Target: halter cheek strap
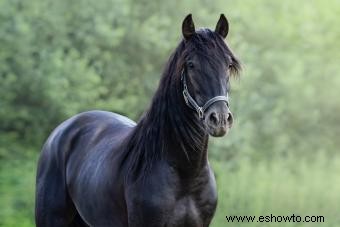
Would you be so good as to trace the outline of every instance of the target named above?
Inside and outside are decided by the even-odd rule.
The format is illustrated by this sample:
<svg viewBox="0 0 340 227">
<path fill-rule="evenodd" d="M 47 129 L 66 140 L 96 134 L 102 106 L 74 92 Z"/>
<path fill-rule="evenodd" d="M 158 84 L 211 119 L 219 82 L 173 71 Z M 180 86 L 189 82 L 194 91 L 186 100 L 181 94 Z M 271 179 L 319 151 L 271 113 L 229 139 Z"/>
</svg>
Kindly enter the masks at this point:
<svg viewBox="0 0 340 227">
<path fill-rule="evenodd" d="M 228 107 L 229 106 L 228 97 L 228 92 L 226 96 L 216 96 L 208 100 L 203 106 L 199 106 L 197 103 L 190 94 L 188 89 L 187 86 L 185 75 L 183 70 L 181 74 L 181 80 L 183 84 L 183 95 L 186 105 L 197 112 L 199 117 L 199 119 L 203 119 L 204 117 L 205 110 L 214 103 L 219 101 L 223 101 L 227 103 Z"/>
</svg>

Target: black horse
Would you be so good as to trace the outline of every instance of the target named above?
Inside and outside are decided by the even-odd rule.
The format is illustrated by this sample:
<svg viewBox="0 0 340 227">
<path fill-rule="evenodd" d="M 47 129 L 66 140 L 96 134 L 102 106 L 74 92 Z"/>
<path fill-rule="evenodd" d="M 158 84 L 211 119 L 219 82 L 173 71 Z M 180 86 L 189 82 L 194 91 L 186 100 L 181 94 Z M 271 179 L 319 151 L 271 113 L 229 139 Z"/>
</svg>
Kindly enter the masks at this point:
<svg viewBox="0 0 340 227">
<path fill-rule="evenodd" d="M 207 147 L 209 134 L 213 136 L 223 136 L 231 127 L 233 120 L 228 101 L 229 76 L 239 71 L 240 64 L 223 40 L 228 34 L 228 21 L 222 13 L 214 32 L 208 29 L 196 30 L 190 14 L 184 19 L 182 27 L 183 39 L 171 56 L 163 73 L 159 87 L 152 100 L 151 105 L 137 124 L 128 118 L 114 113 L 101 111 L 90 111 L 79 114 L 65 121 L 53 131 L 43 147 L 37 170 L 36 205 L 36 223 L 38 227 L 88 226 L 103 227 L 202 227 L 209 226 L 216 208 L 217 196 L 214 175 L 208 161 Z"/>
</svg>

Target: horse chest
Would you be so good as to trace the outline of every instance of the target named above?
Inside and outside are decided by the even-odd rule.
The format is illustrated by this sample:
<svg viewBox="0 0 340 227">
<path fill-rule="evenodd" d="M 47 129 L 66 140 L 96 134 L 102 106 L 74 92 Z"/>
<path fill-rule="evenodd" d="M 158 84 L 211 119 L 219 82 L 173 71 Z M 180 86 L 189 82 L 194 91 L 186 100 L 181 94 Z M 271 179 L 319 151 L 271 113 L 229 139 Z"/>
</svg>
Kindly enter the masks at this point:
<svg viewBox="0 0 340 227">
<path fill-rule="evenodd" d="M 168 227 L 180 227 L 184 226 L 187 227 L 203 227 L 208 226 L 215 210 L 216 200 L 208 198 L 204 200 L 200 201 L 196 199 L 192 196 L 187 196 L 175 202 L 174 208 L 170 214 L 168 221 L 165 226 Z"/>
<path fill-rule="evenodd" d="M 202 173 L 201 176 L 184 180 L 174 171 L 169 168 L 162 168 L 154 170 L 152 175 L 147 178 L 143 184 L 139 184 L 132 186 L 126 194 L 133 195 L 127 201 L 127 207 L 129 215 L 129 223 L 133 224 L 130 226 L 165 227 L 208 227 L 215 211 L 217 202 L 217 196 L 215 180 L 211 170 L 208 166 Z"/>
<path fill-rule="evenodd" d="M 204 227 L 208 226 L 214 214 L 216 208 L 217 200 L 217 194 L 216 190 L 215 179 L 209 167 L 207 172 L 196 179 L 190 182 L 183 182 L 177 185 L 179 188 L 176 195 L 176 197 L 180 199 L 175 200 L 169 213 L 169 217 L 166 225 L 164 226 L 171 227 Z"/>
<path fill-rule="evenodd" d="M 184 181 L 179 178 L 172 175 L 169 177 L 172 179 L 178 179 L 167 183 L 163 182 L 165 186 L 162 190 L 162 186 L 158 191 L 154 191 L 151 201 L 154 206 L 145 206 L 145 209 L 152 207 L 155 207 L 154 217 L 157 217 L 156 219 L 162 220 L 158 226 L 173 227 L 204 227 L 208 226 L 214 214 L 217 202 L 217 194 L 216 190 L 215 179 L 209 167 L 207 170 L 209 170 L 196 179 L 184 180 Z M 156 214 L 160 214 L 159 218 Z M 151 203 L 145 202 L 149 205 Z"/>
</svg>

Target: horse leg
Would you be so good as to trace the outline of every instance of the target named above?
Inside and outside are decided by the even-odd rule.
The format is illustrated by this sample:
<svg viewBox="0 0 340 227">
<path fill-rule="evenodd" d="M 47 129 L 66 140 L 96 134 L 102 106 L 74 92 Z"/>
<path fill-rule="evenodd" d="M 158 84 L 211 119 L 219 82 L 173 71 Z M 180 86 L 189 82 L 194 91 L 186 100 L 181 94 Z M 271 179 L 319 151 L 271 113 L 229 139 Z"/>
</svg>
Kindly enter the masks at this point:
<svg viewBox="0 0 340 227">
<path fill-rule="evenodd" d="M 56 156 L 52 154 L 53 149 L 48 149 L 44 148 L 38 164 L 36 191 L 36 197 L 35 218 L 37 227 L 66 227 L 72 224 L 72 222 L 77 212 L 68 194 L 65 179 L 64 168 L 62 168 L 60 160 L 58 163 Z"/>
</svg>

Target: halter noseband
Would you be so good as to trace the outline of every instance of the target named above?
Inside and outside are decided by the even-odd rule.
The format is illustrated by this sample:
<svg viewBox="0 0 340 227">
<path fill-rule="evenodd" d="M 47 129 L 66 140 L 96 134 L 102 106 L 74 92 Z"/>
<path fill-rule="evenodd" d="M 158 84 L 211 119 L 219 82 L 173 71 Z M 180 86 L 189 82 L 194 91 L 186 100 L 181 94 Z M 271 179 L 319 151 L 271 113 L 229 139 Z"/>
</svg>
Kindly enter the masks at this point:
<svg viewBox="0 0 340 227">
<path fill-rule="evenodd" d="M 227 92 L 226 96 L 216 96 L 208 100 L 203 106 L 199 106 L 197 103 L 190 94 L 188 89 L 187 86 L 184 70 L 184 68 L 181 73 L 181 80 L 183 84 L 183 95 L 185 102 L 187 105 L 189 107 L 194 110 L 198 113 L 199 119 L 203 119 L 204 117 L 205 110 L 214 103 L 220 101 L 224 101 L 229 106 L 228 98 L 228 94 Z"/>
</svg>

